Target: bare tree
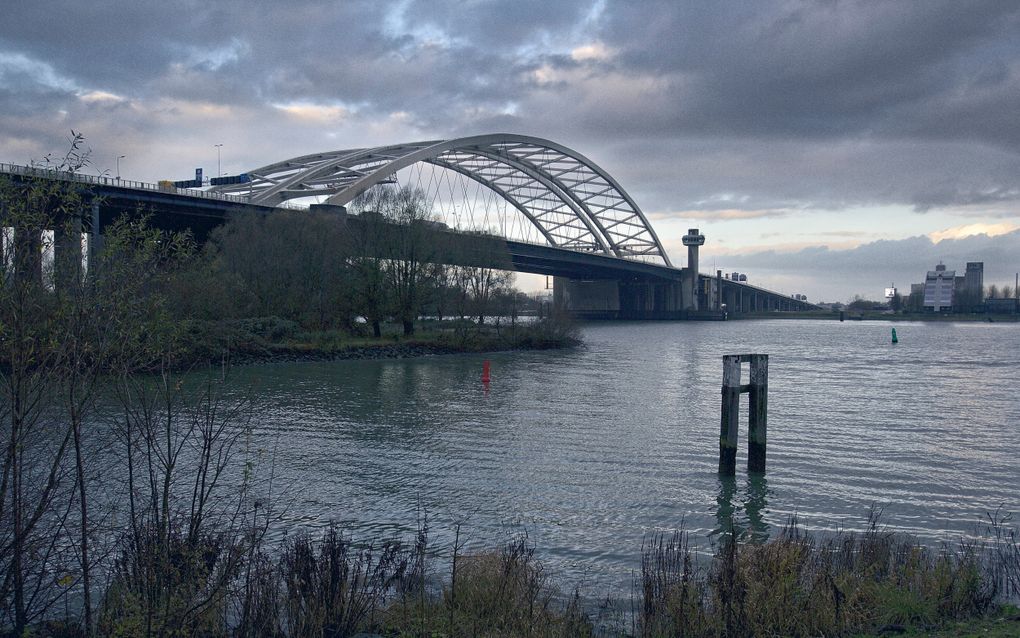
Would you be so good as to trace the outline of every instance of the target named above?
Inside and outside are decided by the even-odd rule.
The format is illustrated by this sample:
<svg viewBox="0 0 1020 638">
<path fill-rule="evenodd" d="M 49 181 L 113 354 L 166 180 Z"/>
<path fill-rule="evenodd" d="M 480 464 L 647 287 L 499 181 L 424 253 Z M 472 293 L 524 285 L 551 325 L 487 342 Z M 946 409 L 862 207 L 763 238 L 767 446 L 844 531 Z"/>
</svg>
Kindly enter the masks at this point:
<svg viewBox="0 0 1020 638">
<path fill-rule="evenodd" d="M 465 268 L 466 282 L 471 298 L 473 309 L 479 325 L 483 325 L 486 314 L 492 310 L 494 298 L 512 288 L 514 277 L 513 272 L 484 267 Z"/>
<path fill-rule="evenodd" d="M 213 234 L 217 274 L 238 278 L 243 286 L 254 298 L 254 312 L 262 317 L 274 315 L 297 321 L 310 328 L 321 329 L 349 323 L 350 315 L 349 289 L 344 283 L 348 276 L 348 244 L 342 222 L 337 216 L 321 213 L 279 210 L 266 214 L 247 212 L 236 215 Z"/>
<path fill-rule="evenodd" d="M 379 211 L 390 194 L 386 189 L 371 189 L 362 194 L 351 203 L 350 210 L 357 214 L 357 220 L 352 219 L 349 225 L 349 260 L 352 275 L 351 282 L 353 306 L 371 325 L 374 337 L 381 338 L 381 324 L 387 315 L 391 304 L 386 259 L 388 240 L 386 230 L 387 222 Z"/>
<path fill-rule="evenodd" d="M 24 632 L 29 623 L 47 612 L 59 595 L 51 585 L 59 572 L 78 573 L 72 567 L 73 549 L 60 541 L 60 530 L 70 523 L 76 495 L 79 508 L 79 543 L 85 593 L 90 595 L 87 506 L 80 425 L 95 383 L 89 370 L 98 353 L 82 351 L 80 338 L 94 327 L 81 310 L 80 233 L 76 261 L 58 251 L 57 260 L 62 267 L 56 295 L 44 282 L 42 253 L 54 247 L 43 231 L 51 228 L 68 233 L 69 240 L 59 247 L 61 252 L 73 248 L 73 229 L 79 229 L 86 192 L 74 181 L 50 178 L 78 170 L 89 161 L 82 136 L 72 131 L 69 150 L 61 160 L 48 157 L 33 166 L 41 175 L 26 177 L 17 183 L 6 178 L 0 185 L 1 227 L 10 227 L 13 242 L 7 245 L 11 268 L 4 259 L 0 271 L 0 410 L 9 426 L 0 435 L 4 450 L 0 488 L 0 565 L 4 571 L 0 589 L 3 611 L 17 636 Z M 52 399 L 64 395 L 66 414 Z M 90 630 L 90 617 L 86 608 L 86 636 Z"/>
<path fill-rule="evenodd" d="M 8 425 L 0 434 L 4 452 L 0 467 L 0 602 L 0 614 L 19 636 L 29 624 L 47 615 L 57 601 L 73 590 L 81 592 L 84 633 L 89 636 L 94 628 L 92 609 L 96 509 L 92 505 L 97 462 L 92 454 L 103 442 L 86 429 L 96 398 L 116 360 L 134 357 L 158 338 L 150 302 L 159 298 L 168 255 L 176 259 L 189 253 L 189 242 L 146 229 L 144 220 L 119 222 L 106 229 L 105 251 L 90 260 L 87 274 L 83 266 L 81 248 L 82 219 L 94 196 L 80 183 L 63 177 L 80 169 L 88 159 L 81 136 L 72 132 L 71 149 L 61 161 L 48 158 L 36 168 L 43 174 L 17 182 L 0 181 L 0 204 L 4 227 L 12 227 L 11 268 L 0 267 L 0 412 Z M 53 262 L 42 264 L 42 250 L 55 249 Z M 51 228 L 58 239 L 51 243 L 42 230 Z"/>
<path fill-rule="evenodd" d="M 423 192 L 416 189 L 403 188 L 396 190 L 383 189 L 378 200 L 379 211 L 390 223 L 387 234 L 390 238 L 386 250 L 391 257 L 387 261 L 386 270 L 391 291 L 394 314 L 402 324 L 404 336 L 414 335 L 414 322 L 429 297 L 434 286 L 437 272 L 434 265 L 439 262 L 441 252 L 435 241 L 436 225 Z"/>
<path fill-rule="evenodd" d="M 123 413 L 120 441 L 126 453 L 128 476 L 126 488 L 130 499 L 130 525 L 112 571 L 112 580 L 100 610 L 100 630 L 105 634 L 122 634 L 140 630 L 146 635 L 202 635 L 223 623 L 222 611 L 234 581 L 242 575 L 245 562 L 254 556 L 267 526 L 260 524 L 259 502 L 252 495 L 254 460 L 241 443 L 247 438 L 252 411 L 249 399 L 225 397 L 226 371 L 175 373 L 165 365 L 156 379 L 123 375 L 116 391 Z M 230 476 L 232 495 L 224 499 L 225 481 L 241 455 L 242 476 Z"/>
</svg>

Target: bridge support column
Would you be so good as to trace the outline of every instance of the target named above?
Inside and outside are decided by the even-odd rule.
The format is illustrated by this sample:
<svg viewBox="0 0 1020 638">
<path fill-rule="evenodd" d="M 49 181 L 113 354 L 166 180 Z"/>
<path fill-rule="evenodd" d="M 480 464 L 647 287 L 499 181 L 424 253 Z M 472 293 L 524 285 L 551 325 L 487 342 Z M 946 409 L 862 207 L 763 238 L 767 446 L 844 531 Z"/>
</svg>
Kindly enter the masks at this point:
<svg viewBox="0 0 1020 638">
<path fill-rule="evenodd" d="M 682 317 L 683 286 L 681 281 L 621 281 L 619 285 L 620 295 L 620 318 L 635 319 L 677 319 Z"/>
<path fill-rule="evenodd" d="M 91 222 L 89 227 L 88 240 L 88 248 L 87 263 L 89 268 L 92 267 L 103 247 L 103 241 L 101 231 L 99 208 L 99 204 L 98 200 L 93 200 L 91 210 Z"/>
<path fill-rule="evenodd" d="M 619 283 L 615 280 L 577 280 L 560 277 L 555 277 L 553 289 L 554 293 L 554 302 L 557 307 L 565 310 L 576 317 L 584 319 L 615 319 L 620 317 L 620 294 Z"/>
<path fill-rule="evenodd" d="M 14 269 L 16 278 L 20 281 L 26 282 L 30 281 L 42 285 L 42 231 L 38 229 L 27 230 L 22 228 L 15 228 L 14 233 Z"/>
<path fill-rule="evenodd" d="M 54 285 L 58 290 L 67 288 L 80 282 L 82 271 L 82 222 L 80 217 L 75 216 L 70 218 L 63 224 L 54 229 Z"/>
<path fill-rule="evenodd" d="M 601 280 L 576 280 L 557 276 L 554 280 L 554 301 L 556 306 L 581 319 L 630 319 L 634 320 L 679 319 L 683 317 L 681 281 Z"/>
<path fill-rule="evenodd" d="M 6 277 L 8 270 L 7 254 L 8 250 L 7 229 L 7 213 L 6 202 L 0 199 L 0 272 L 4 276 L 0 277 L 0 281 L 6 282 Z"/>
</svg>

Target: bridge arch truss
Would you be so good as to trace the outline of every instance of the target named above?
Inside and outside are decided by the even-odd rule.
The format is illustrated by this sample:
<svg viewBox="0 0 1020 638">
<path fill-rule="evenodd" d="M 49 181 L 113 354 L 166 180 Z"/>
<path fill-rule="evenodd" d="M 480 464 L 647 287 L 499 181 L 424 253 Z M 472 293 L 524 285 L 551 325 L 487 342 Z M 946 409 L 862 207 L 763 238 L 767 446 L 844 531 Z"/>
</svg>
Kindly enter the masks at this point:
<svg viewBox="0 0 1020 638">
<path fill-rule="evenodd" d="M 494 134 L 454 139 L 335 151 L 298 157 L 247 171 L 251 179 L 249 183 L 214 187 L 213 191 L 247 197 L 251 203 L 274 206 L 293 199 L 317 197 L 329 204 L 345 205 L 377 184 L 391 183 L 396 173 L 420 162 L 461 174 L 491 190 L 528 219 L 551 246 L 671 265 L 665 250 L 641 209 L 609 173 L 576 151 L 546 139 L 510 134 Z"/>
</svg>

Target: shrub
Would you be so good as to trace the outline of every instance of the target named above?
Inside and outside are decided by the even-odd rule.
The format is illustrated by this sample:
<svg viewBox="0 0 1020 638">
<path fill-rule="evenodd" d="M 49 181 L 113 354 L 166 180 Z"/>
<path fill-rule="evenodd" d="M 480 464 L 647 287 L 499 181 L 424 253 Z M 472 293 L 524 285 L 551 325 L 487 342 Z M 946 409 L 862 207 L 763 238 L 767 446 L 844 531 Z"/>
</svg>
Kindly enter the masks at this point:
<svg viewBox="0 0 1020 638">
<path fill-rule="evenodd" d="M 196 537 L 185 534 L 180 525 L 172 525 L 168 530 L 149 525 L 126 537 L 123 549 L 114 564 L 110 583 L 100 604 L 98 626 L 99 634 L 106 636 L 166 635 L 223 635 L 224 631 L 224 614 L 229 584 L 237 575 L 241 548 L 220 534 L 207 534 Z"/>
</svg>

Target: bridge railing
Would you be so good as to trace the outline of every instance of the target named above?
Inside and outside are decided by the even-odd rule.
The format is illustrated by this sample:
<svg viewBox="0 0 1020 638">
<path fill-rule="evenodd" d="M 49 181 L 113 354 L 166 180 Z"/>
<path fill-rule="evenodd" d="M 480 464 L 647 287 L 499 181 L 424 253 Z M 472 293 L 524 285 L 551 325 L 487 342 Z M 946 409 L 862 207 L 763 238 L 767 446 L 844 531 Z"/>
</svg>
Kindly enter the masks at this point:
<svg viewBox="0 0 1020 638">
<path fill-rule="evenodd" d="M 167 187 L 156 184 L 103 176 L 95 176 L 56 170 L 45 168 L 4 163 L 0 163 L 0 173 L 31 177 L 36 177 L 89 184 L 93 185 L 117 187 L 148 191 L 177 194 L 186 196 L 240 203 L 249 203 L 244 197 L 190 189 L 182 189 L 171 186 Z"/>
</svg>

